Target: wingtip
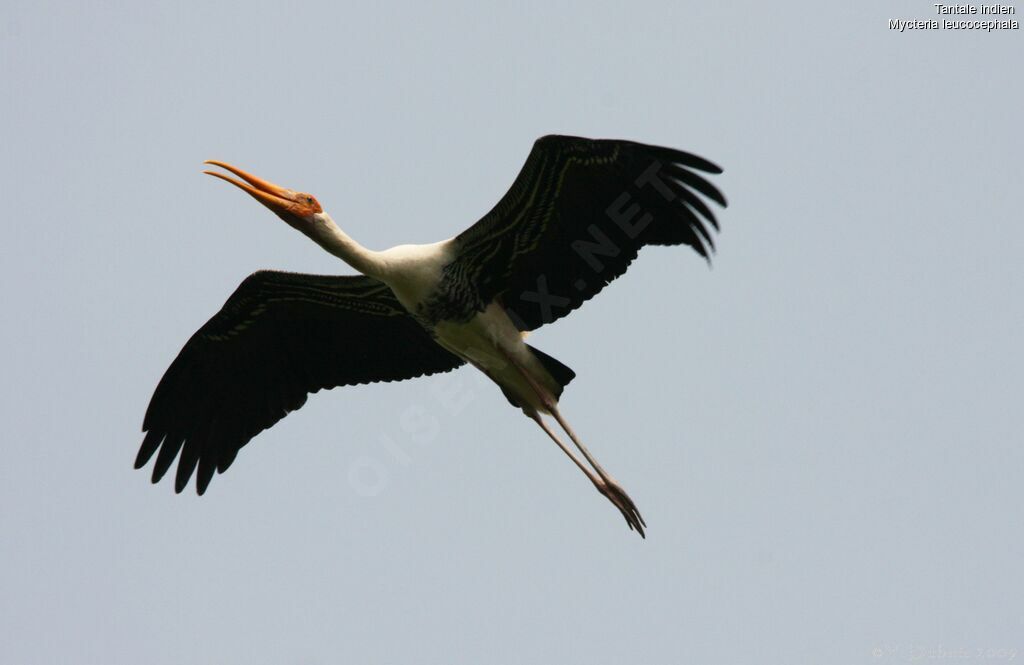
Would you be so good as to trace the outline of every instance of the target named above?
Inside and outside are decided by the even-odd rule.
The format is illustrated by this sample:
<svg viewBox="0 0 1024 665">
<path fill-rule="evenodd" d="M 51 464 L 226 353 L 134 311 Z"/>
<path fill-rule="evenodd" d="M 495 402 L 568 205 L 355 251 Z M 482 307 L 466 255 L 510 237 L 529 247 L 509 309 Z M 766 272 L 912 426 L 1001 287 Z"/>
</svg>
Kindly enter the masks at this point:
<svg viewBox="0 0 1024 665">
<path fill-rule="evenodd" d="M 154 484 L 158 483 L 162 480 L 165 475 L 167 471 L 167 467 L 162 467 L 162 466 L 158 457 L 157 464 L 154 465 L 153 471 L 151 475 L 151 482 Z"/>
<path fill-rule="evenodd" d="M 152 430 L 148 431 L 144 428 L 145 437 L 137 453 L 134 464 L 134 469 L 139 469 L 146 465 L 160 446 L 163 436 Z"/>
<path fill-rule="evenodd" d="M 206 492 L 212 479 L 213 474 L 212 471 L 204 474 L 201 468 L 199 474 L 197 474 L 196 486 L 197 496 L 203 496 Z"/>
</svg>

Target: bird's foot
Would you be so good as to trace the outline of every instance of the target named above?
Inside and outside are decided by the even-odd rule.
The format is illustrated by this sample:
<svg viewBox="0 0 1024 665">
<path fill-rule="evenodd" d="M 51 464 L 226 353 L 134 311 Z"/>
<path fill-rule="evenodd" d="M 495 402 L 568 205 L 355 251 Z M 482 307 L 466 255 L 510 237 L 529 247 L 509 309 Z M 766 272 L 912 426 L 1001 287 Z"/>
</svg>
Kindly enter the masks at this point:
<svg viewBox="0 0 1024 665">
<path fill-rule="evenodd" d="M 646 524 L 632 500 L 621 486 L 611 479 L 607 478 L 594 483 L 597 489 L 619 509 L 631 530 L 636 530 L 642 538 L 646 538 L 644 530 Z"/>
</svg>

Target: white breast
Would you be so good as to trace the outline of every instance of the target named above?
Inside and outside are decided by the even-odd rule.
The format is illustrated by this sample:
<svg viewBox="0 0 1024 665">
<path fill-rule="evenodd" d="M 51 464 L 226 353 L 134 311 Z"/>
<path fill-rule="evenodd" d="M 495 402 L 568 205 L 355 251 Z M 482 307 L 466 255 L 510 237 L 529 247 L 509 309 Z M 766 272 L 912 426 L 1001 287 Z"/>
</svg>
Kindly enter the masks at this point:
<svg viewBox="0 0 1024 665">
<path fill-rule="evenodd" d="M 381 253 L 387 273 L 383 280 L 390 286 L 403 306 L 411 312 L 435 291 L 440 281 L 442 268 L 452 260 L 451 239 L 442 242 L 425 245 L 402 245 L 390 248 Z"/>
</svg>

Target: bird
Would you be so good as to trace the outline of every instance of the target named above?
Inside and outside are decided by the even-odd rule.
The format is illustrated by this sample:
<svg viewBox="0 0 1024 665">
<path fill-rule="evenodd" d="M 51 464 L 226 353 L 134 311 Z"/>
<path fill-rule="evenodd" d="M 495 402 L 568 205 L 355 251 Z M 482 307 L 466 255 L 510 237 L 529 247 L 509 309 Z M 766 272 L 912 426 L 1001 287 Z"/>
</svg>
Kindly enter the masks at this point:
<svg viewBox="0 0 1024 665">
<path fill-rule="evenodd" d="M 599 464 L 558 409 L 560 396 L 576 375 L 567 365 L 525 342 L 527 334 L 570 314 L 624 273 L 643 247 L 686 245 L 710 263 L 719 224 L 708 202 L 726 208 L 726 198 L 705 176 L 723 173 L 719 166 L 692 153 L 630 141 L 550 135 L 537 139 L 508 192 L 481 219 L 453 238 L 430 244 L 405 244 L 381 251 L 366 249 L 343 231 L 312 194 L 281 187 L 220 160 L 208 160 L 204 173 L 233 184 L 360 274 L 354 275 L 313 275 L 260 269 L 246 278 L 223 305 L 186 343 L 157 384 L 143 420 L 143 439 L 133 466 L 141 469 L 155 456 L 151 481 L 157 484 L 178 459 L 174 488 L 180 494 L 195 473 L 197 494 L 204 495 L 215 473 L 225 472 L 248 441 L 303 405 L 311 393 L 336 387 L 405 380 L 473 366 L 495 383 L 509 403 L 534 421 L 618 510 L 631 530 L 645 538 L 646 523 L 624 487 Z M 551 422 L 552 418 L 573 444 L 567 445 Z"/>
</svg>

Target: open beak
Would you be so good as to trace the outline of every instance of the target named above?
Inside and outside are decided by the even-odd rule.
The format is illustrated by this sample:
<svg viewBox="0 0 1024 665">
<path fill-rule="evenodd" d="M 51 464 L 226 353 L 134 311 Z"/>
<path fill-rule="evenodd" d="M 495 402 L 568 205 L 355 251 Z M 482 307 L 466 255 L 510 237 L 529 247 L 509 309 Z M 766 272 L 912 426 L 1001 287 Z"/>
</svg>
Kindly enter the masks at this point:
<svg viewBox="0 0 1024 665">
<path fill-rule="evenodd" d="M 203 163 L 220 167 L 232 173 L 242 179 L 242 182 L 218 172 L 207 170 L 203 173 L 219 178 L 236 186 L 249 194 L 279 215 L 298 212 L 294 208 L 302 204 L 301 195 L 296 191 L 280 187 L 248 173 L 229 164 L 215 160 L 208 160 Z"/>
</svg>

